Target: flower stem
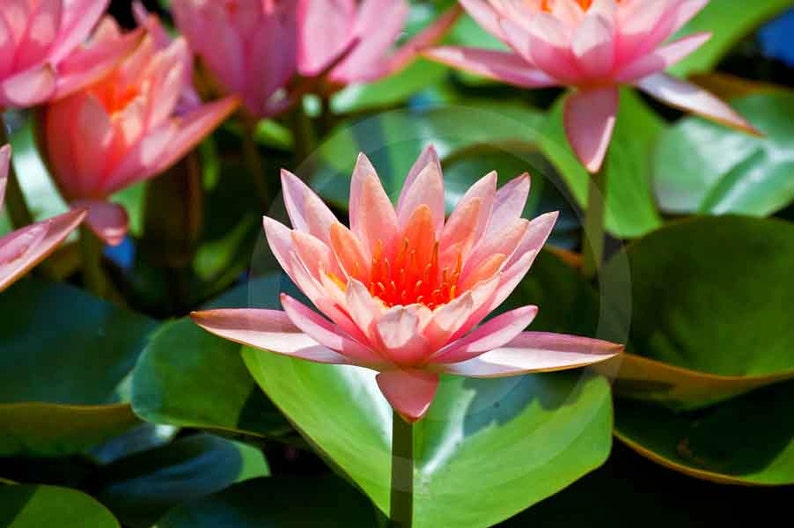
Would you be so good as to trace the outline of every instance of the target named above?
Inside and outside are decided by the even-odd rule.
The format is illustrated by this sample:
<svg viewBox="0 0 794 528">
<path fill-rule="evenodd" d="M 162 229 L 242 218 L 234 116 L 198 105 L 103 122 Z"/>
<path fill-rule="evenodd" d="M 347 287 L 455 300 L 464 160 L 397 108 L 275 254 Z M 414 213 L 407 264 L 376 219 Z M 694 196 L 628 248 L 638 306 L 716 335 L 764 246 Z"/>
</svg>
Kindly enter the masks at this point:
<svg viewBox="0 0 794 528">
<path fill-rule="evenodd" d="M 390 509 L 390 528 L 410 528 L 412 524 L 413 502 L 413 472 L 414 468 L 413 447 L 413 425 L 405 421 L 398 413 L 394 412 L 393 417 L 392 442 L 392 461 Z"/>
<path fill-rule="evenodd" d="M 585 216 L 583 239 L 583 264 L 582 271 L 585 277 L 590 279 L 594 278 L 603 264 L 605 231 L 605 208 L 607 189 L 607 179 L 606 162 L 605 160 L 600 169 L 590 177 L 589 182 L 587 205 Z"/>
<path fill-rule="evenodd" d="M 32 224 L 34 220 L 26 201 L 14 168 L 13 163 L 9 163 L 8 175 L 7 177 L 5 203 L 12 226 L 16 228 Z M 0 112 L 0 146 L 10 143 L 5 123 Z"/>
<path fill-rule="evenodd" d="M 243 116 L 242 121 L 244 125 L 243 138 L 243 153 L 244 159 L 254 183 L 257 194 L 265 211 L 269 208 L 271 201 L 271 193 L 264 167 L 264 163 L 256 143 L 255 137 L 257 121 L 249 116 Z"/>
<path fill-rule="evenodd" d="M 102 265 L 102 254 L 103 244 L 89 228 L 85 226 L 81 226 L 80 231 L 80 244 L 83 282 L 84 287 L 89 291 L 99 297 L 105 298 L 107 294 L 107 280 Z"/>
</svg>

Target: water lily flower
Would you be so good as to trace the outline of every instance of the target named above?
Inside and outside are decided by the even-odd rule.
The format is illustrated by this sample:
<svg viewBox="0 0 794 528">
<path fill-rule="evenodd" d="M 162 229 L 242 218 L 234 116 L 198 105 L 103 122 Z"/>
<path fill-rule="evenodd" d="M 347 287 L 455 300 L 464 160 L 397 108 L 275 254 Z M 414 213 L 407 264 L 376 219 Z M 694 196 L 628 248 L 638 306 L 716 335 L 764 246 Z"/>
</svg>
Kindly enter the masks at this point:
<svg viewBox="0 0 794 528">
<path fill-rule="evenodd" d="M 21 108 L 36 105 L 51 99 L 65 96 L 106 73 L 125 53 L 135 46 L 135 36 L 91 46 L 83 46 L 84 42 L 108 6 L 109 0 L 10 0 L 0 2 L 0 108 L 9 107 Z"/>
<path fill-rule="evenodd" d="M 504 301 L 527 272 L 552 229 L 558 213 L 545 214 L 529 221 L 520 217 L 529 192 L 530 181 L 526 173 L 496 190 L 496 172 L 487 174 L 469 189 L 449 217 L 445 218 L 443 177 L 438 159 L 432 147 L 424 151 L 411 169 L 395 209 L 389 200 L 370 161 L 360 154 L 352 177 L 349 208 L 350 228 L 339 222 L 316 194 L 290 172 L 282 171 L 284 199 L 293 229 L 265 216 L 264 225 L 267 241 L 281 266 L 322 315 L 288 295 L 280 295 L 284 311 L 257 309 L 218 309 L 191 314 L 198 325 L 219 336 L 260 349 L 320 363 L 356 365 L 376 370 L 379 388 L 392 407 L 409 422 L 422 418 L 433 400 L 441 374 L 481 377 L 498 377 L 584 366 L 615 356 L 621 346 L 587 337 L 523 331 L 536 315 L 537 306 L 520 307 L 479 323 Z"/>
<path fill-rule="evenodd" d="M 458 14 L 456 7 L 392 54 L 392 48 L 406 21 L 409 5 L 403 0 L 234 0 L 173 0 L 173 8 L 176 24 L 222 92 L 236 94 L 241 97 L 248 112 L 256 118 L 275 116 L 296 103 L 305 92 L 313 91 L 329 93 L 354 82 L 372 81 L 393 73 L 410 63 L 421 49 L 434 43 L 452 23 Z"/>
<path fill-rule="evenodd" d="M 38 116 L 40 147 L 55 182 L 65 199 L 74 207 L 88 209 L 87 225 L 105 242 L 112 245 L 120 243 L 128 229 L 127 214 L 123 207 L 107 200 L 110 195 L 132 184 L 158 175 L 179 160 L 234 111 L 237 105 L 236 99 L 230 98 L 202 105 L 183 113 L 177 111 L 185 81 L 184 70 L 190 66 L 191 56 L 184 39 L 178 38 L 163 48 L 159 48 L 152 36 L 146 35 L 132 53 L 119 63 L 104 77 L 74 94 L 44 106 Z M 99 42 L 110 42 L 124 38 L 116 24 L 106 19 L 92 38 Z"/>
<path fill-rule="evenodd" d="M 46 257 L 78 226 L 87 213 L 83 210 L 72 210 L 61 215 L 23 227 L 0 238 L 0 291 L 5 289 L 18 278 Z M 10 160 L 11 150 L 9 144 L 0 148 L 0 210 L 2 208 Z"/>
<path fill-rule="evenodd" d="M 671 42 L 665 42 L 707 4 L 707 0 L 459 0 L 467 12 L 485 29 L 510 47 L 511 51 L 488 50 L 464 47 L 442 47 L 426 52 L 428 58 L 521 87 L 571 86 L 575 90 L 565 99 L 564 120 L 566 136 L 578 157 L 591 173 L 600 169 L 615 125 L 620 85 L 634 86 L 667 104 L 752 133 L 758 132 L 724 102 L 700 87 L 665 73 L 665 69 L 692 53 L 709 38 L 710 33 L 695 33 Z"/>
</svg>

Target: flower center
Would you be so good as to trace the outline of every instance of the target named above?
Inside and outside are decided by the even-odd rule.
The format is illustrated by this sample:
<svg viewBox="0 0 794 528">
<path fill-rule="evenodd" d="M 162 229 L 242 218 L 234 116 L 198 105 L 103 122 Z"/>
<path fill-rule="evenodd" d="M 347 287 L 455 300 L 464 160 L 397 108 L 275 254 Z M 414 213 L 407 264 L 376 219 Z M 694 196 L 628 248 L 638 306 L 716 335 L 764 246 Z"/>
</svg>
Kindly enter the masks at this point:
<svg viewBox="0 0 794 528">
<path fill-rule="evenodd" d="M 431 310 L 440 305 L 446 304 L 455 298 L 458 280 L 461 272 L 462 259 L 459 253 L 453 265 L 440 265 L 438 242 L 433 241 L 431 247 L 414 244 L 406 237 L 394 257 L 390 259 L 383 254 L 382 244 L 378 244 L 372 259 L 370 278 L 368 287 L 371 294 L 380 299 L 388 306 L 417 304 L 423 304 Z"/>
</svg>

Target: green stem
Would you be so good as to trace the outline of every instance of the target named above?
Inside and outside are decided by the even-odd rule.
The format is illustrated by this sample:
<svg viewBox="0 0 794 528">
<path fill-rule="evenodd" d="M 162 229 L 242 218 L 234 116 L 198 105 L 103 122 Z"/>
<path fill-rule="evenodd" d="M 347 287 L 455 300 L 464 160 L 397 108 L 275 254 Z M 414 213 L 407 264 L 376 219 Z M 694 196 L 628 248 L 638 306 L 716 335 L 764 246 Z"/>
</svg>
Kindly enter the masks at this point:
<svg viewBox="0 0 794 528">
<path fill-rule="evenodd" d="M 5 203 L 12 226 L 16 228 L 32 224 L 34 220 L 26 201 L 12 162 L 10 163 L 7 177 Z M 5 123 L 0 112 L 0 146 L 10 143 Z"/>
<path fill-rule="evenodd" d="M 103 298 L 107 297 L 108 291 L 108 283 L 102 265 L 102 256 L 103 244 L 89 228 L 85 226 L 81 226 L 80 231 L 80 244 L 83 284 L 86 289 L 97 296 Z"/>
<path fill-rule="evenodd" d="M 244 159 L 253 180 L 257 194 L 265 211 L 269 208 L 271 201 L 271 191 L 265 170 L 263 161 L 255 140 L 256 127 L 257 121 L 249 116 L 244 116 L 242 120 L 244 124 L 243 139 L 243 151 Z"/>
<path fill-rule="evenodd" d="M 412 527 L 413 499 L 413 475 L 414 469 L 413 446 L 413 425 L 407 422 L 394 411 L 393 418 L 392 443 L 391 490 L 389 524 L 390 528 L 408 528 Z"/>
<path fill-rule="evenodd" d="M 335 118 L 331 106 L 331 98 L 327 95 L 321 96 L 321 111 L 319 121 L 319 130 L 321 135 L 325 136 L 330 132 L 334 125 Z"/>
<path fill-rule="evenodd" d="M 607 190 L 607 183 L 606 160 L 599 170 L 590 177 L 588 193 L 587 208 L 585 215 L 583 243 L 583 264 L 582 271 L 585 277 L 590 279 L 594 278 L 603 264 L 605 232 L 605 206 Z"/>
<path fill-rule="evenodd" d="M 293 136 L 294 167 L 298 167 L 311 155 L 315 148 L 315 136 L 311 121 L 305 111 L 302 103 L 299 101 L 290 114 L 290 124 Z"/>
</svg>

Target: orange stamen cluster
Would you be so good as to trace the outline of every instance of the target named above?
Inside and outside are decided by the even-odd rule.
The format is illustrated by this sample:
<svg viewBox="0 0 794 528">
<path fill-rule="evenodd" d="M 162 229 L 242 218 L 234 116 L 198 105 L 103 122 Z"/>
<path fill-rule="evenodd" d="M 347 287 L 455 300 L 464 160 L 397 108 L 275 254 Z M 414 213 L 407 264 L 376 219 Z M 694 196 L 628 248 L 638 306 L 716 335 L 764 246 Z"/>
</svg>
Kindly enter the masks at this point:
<svg viewBox="0 0 794 528">
<path fill-rule="evenodd" d="M 396 254 L 391 258 L 384 254 L 383 245 L 379 243 L 372 258 L 369 286 L 370 293 L 384 302 L 387 306 L 406 305 L 417 303 L 426 305 L 431 310 L 438 306 L 448 303 L 456 297 L 457 285 L 462 266 L 462 260 L 459 254 L 453 266 L 442 266 L 439 262 L 439 243 L 434 241 L 430 250 L 425 250 L 404 236 L 402 243 L 397 249 Z"/>
<path fill-rule="evenodd" d="M 541 0 L 541 10 L 547 12 L 552 12 L 552 2 L 555 0 Z M 594 0 L 573 0 L 579 4 L 583 11 L 587 11 L 591 6 Z"/>
</svg>

